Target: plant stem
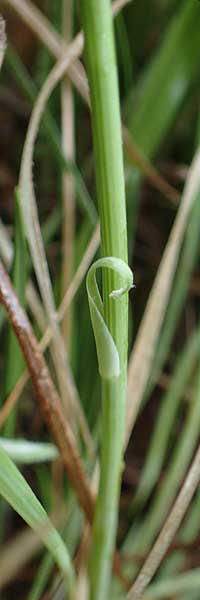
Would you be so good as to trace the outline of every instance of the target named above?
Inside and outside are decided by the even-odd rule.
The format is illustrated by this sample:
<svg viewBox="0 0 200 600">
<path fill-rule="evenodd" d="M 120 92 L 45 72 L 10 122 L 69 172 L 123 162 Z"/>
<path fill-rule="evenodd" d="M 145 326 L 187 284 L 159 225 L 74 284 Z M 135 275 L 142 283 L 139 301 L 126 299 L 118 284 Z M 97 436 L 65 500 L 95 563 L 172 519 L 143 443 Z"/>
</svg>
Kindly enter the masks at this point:
<svg viewBox="0 0 200 600">
<path fill-rule="evenodd" d="M 89 0 L 80 3 L 85 41 L 86 58 L 91 96 L 92 117 L 97 186 L 101 232 L 102 256 L 114 256 L 127 262 L 127 240 L 125 199 L 123 165 L 118 85 L 110 0 Z M 94 520 L 89 572 L 90 580 L 90 599 L 103 600 L 107 597 L 116 533 L 121 475 L 124 432 L 126 385 L 128 321 L 127 297 L 123 296 L 115 301 L 108 296 L 110 292 L 120 286 L 120 277 L 111 270 L 103 272 L 103 296 L 105 320 L 119 352 L 120 364 L 120 374 L 118 378 L 102 381 L 102 444 L 100 484 Z"/>
</svg>

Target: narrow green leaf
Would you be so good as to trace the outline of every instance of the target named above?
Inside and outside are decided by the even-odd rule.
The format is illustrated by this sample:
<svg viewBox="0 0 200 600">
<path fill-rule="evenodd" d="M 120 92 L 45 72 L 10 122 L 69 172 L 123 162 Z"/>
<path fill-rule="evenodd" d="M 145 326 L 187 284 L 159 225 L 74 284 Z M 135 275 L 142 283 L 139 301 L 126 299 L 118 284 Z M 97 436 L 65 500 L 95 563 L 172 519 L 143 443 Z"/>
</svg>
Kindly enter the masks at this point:
<svg viewBox="0 0 200 600">
<path fill-rule="evenodd" d="M 58 451 L 55 445 L 50 443 L 30 442 L 23 439 L 19 439 L 15 440 L 4 438 L 0 438 L 0 446 L 6 451 L 8 455 L 15 463 L 20 464 L 28 464 L 45 462 L 55 460 L 59 455 Z"/>
<path fill-rule="evenodd" d="M 170 22 L 162 41 L 152 60 L 145 70 L 137 85 L 130 97 L 127 108 L 129 129 L 132 133 L 135 140 L 149 158 L 154 156 L 176 117 L 182 103 L 198 76 L 199 70 L 199 31 L 200 19 L 199 2 L 184 0 L 180 5 L 174 17 Z"/>
<path fill-rule="evenodd" d="M 3 497 L 10 505 L 38 535 L 46 547 L 47 547 L 65 578 L 69 578 L 69 582 L 71 586 L 73 575 L 73 571 L 69 555 L 66 547 L 59 534 L 53 526 L 44 509 L 26 481 L 20 472 L 0 444 L 0 493 Z"/>
</svg>

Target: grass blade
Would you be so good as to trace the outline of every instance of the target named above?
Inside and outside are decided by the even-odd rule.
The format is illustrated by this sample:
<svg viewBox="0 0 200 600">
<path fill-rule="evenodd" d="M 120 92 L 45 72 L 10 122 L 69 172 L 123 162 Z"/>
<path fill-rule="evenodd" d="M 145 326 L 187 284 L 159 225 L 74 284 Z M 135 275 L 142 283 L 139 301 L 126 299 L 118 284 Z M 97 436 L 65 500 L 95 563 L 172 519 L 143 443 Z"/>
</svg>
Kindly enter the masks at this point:
<svg viewBox="0 0 200 600">
<path fill-rule="evenodd" d="M 163 42 L 160 46 L 150 65 L 148 65 L 146 71 L 131 95 L 127 109 L 127 119 L 129 130 L 132 134 L 136 142 L 146 155 L 150 158 L 155 154 L 175 119 L 182 103 L 199 72 L 198 56 L 199 50 L 199 30 L 200 18 L 198 2 L 190 2 L 186 0 L 180 5 L 174 18 L 166 31 Z"/>
<path fill-rule="evenodd" d="M 79 418 L 80 427 L 83 420 L 86 428 L 87 427 L 79 400 L 77 391 L 68 362 L 62 336 L 55 318 L 55 306 L 51 282 L 40 228 L 37 208 L 34 191 L 32 175 L 32 167 L 34 147 L 41 116 L 47 101 L 52 91 L 64 73 L 68 65 L 71 56 L 69 52 L 65 57 L 60 60 L 52 70 L 43 87 L 34 106 L 23 150 L 19 180 L 20 200 L 26 234 L 42 298 L 48 317 L 49 323 L 54 333 L 54 337 L 52 341 L 52 354 L 55 366 L 61 394 L 63 401 L 69 420 L 75 424 L 75 413 Z"/>
<path fill-rule="evenodd" d="M 31 442 L 27 441 L 23 439 L 11 440 L 13 439 L 8 439 L 4 438 L 0 438 L 0 446 L 4 449 L 7 454 L 15 463 L 20 464 L 28 464 L 45 462 L 54 460 L 59 457 L 58 449 L 54 445 L 49 443 Z"/>
<path fill-rule="evenodd" d="M 0 493 L 3 497 L 24 520 L 38 535 L 50 552 L 66 580 L 72 583 L 73 574 L 73 570 L 67 549 L 58 533 L 51 523 L 44 509 L 23 477 L 17 468 L 0 445 Z"/>
<path fill-rule="evenodd" d="M 200 336 L 200 327 L 199 325 L 189 340 L 187 345 L 177 362 L 175 369 L 170 381 L 168 389 L 162 400 L 156 419 L 155 425 L 148 450 L 148 454 L 143 468 L 141 477 L 133 503 L 134 511 L 137 506 L 141 508 L 150 495 L 159 477 L 163 463 L 175 419 L 186 387 L 199 354 Z"/>
<path fill-rule="evenodd" d="M 127 596 L 127 600 L 139 600 L 148 584 L 158 568 L 175 534 L 179 527 L 199 483 L 200 477 L 200 447 L 199 447 L 184 483 L 176 501 L 164 526 L 160 533 L 158 538 L 141 571 L 132 588 Z"/>
<path fill-rule="evenodd" d="M 198 149 L 194 157 L 188 176 L 182 198 L 181 204 L 164 253 L 160 265 L 145 311 L 135 344 L 131 354 L 129 363 L 128 386 L 128 405 L 126 435 L 126 443 L 128 440 L 133 427 L 141 403 L 150 374 L 160 332 L 163 322 L 176 268 L 179 255 L 191 210 L 200 188 L 200 150 Z M 144 366 L 141 372 L 141 364 Z M 146 350 L 148 347 L 148 354 Z"/>
</svg>

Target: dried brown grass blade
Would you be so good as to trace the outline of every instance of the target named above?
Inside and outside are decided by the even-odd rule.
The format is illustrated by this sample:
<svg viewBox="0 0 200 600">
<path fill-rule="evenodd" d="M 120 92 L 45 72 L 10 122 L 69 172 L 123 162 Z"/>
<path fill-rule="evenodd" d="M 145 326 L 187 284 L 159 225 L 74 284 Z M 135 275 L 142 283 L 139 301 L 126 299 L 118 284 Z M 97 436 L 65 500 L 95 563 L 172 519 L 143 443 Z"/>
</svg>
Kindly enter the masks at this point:
<svg viewBox="0 0 200 600">
<path fill-rule="evenodd" d="M 0 590 L 2 590 L 8 583 L 14 579 L 16 575 L 22 567 L 26 564 L 36 555 L 42 544 L 38 536 L 30 529 L 25 529 L 18 533 L 14 539 L 9 541 L 1 551 L 0 560 Z"/>
<path fill-rule="evenodd" d="M 127 595 L 127 600 L 138 600 L 142 597 L 145 590 L 158 568 L 178 529 L 192 499 L 200 480 L 200 445 L 194 459 L 182 488 L 172 509 L 144 565 L 135 582 Z"/>
<path fill-rule="evenodd" d="M 44 310 L 37 292 L 31 281 L 27 284 L 26 293 L 26 298 L 32 314 L 36 321 L 41 331 L 44 331 L 46 328 L 46 319 Z M 0 218 L 0 255 L 7 269 L 10 269 L 12 263 L 13 257 L 13 246 L 7 230 Z"/>
<path fill-rule="evenodd" d="M 100 240 L 100 234 L 99 225 L 98 225 L 89 243 L 82 260 L 68 289 L 65 294 L 58 311 L 56 317 L 59 322 L 62 321 L 65 312 L 72 301 L 80 285 L 84 278 L 89 267 L 98 248 Z M 11 393 L 8 397 L 0 411 L 0 428 L 2 427 L 11 410 L 15 405 L 25 386 L 28 380 L 29 376 L 28 372 L 24 372 L 18 381 Z M 53 336 L 52 328 L 48 327 L 38 346 L 43 353 L 47 348 Z M 91 437 L 88 437 L 88 448 L 93 455 L 93 446 Z"/>
<path fill-rule="evenodd" d="M 63 51 L 63 48 L 67 50 L 67 45 L 60 37 L 56 31 L 52 26 L 50 22 L 45 16 L 40 9 L 29 0 L 6 0 L 6 3 L 13 8 L 20 17 L 27 25 L 46 46 L 53 55 L 58 59 Z M 115 16 L 132 0 L 115 0 L 112 5 L 113 15 Z M 78 35 L 82 35 L 82 31 Z"/>
<path fill-rule="evenodd" d="M 40 228 L 32 176 L 32 169 L 34 148 L 41 117 L 49 97 L 54 88 L 63 76 L 71 58 L 70 50 L 55 66 L 50 73 L 43 86 L 35 104 L 32 113 L 23 149 L 19 181 L 19 195 L 22 215 L 25 227 L 25 231 L 30 250 L 37 279 L 49 323 L 54 333 L 52 344 L 52 353 L 61 395 L 67 416 L 75 427 L 77 420 L 84 437 L 87 426 L 79 400 L 77 391 L 69 366 L 62 336 L 55 318 L 55 306 L 50 277 Z"/>
<path fill-rule="evenodd" d="M 60 450 L 64 465 L 71 483 L 75 490 L 81 506 L 90 522 L 93 516 L 94 503 L 94 499 L 77 447 L 75 438 L 71 428 L 64 417 L 60 400 L 46 364 L 44 357 L 38 347 L 37 341 L 33 333 L 29 322 L 25 312 L 20 305 L 17 297 L 2 263 L 0 261 L 0 301 L 6 310 L 12 327 L 16 335 L 24 355 L 30 374 L 33 384 L 37 393 L 39 404 L 45 420 Z"/>
<path fill-rule="evenodd" d="M 4 58 L 6 47 L 6 39 L 5 26 L 5 22 L 2 16 L 0 14 L 0 69 L 1 69 Z"/>
<path fill-rule="evenodd" d="M 125 6 L 133 1 L 134 0 L 115 0 L 115 3 L 114 1 L 112 6 L 113 10 L 113 14 L 114 16 L 118 14 L 121 10 L 122 11 Z"/>
<path fill-rule="evenodd" d="M 60 58 L 64 50 L 68 51 L 70 48 L 64 42 L 53 28 L 51 24 L 41 11 L 29 0 L 7 0 L 7 4 L 12 7 L 21 18 L 27 25 L 46 46 L 50 52 L 56 59 Z M 78 59 L 82 53 L 84 41 L 82 32 L 79 32 L 72 44 L 76 44 L 80 48 L 75 58 L 70 61 L 68 68 L 68 73 L 72 82 L 79 91 L 83 98 L 88 102 L 89 94 L 87 80 L 84 69 L 81 63 Z M 112 6 L 114 16 L 118 14 L 122 9 L 130 0 L 116 0 Z M 76 64 L 73 64 L 75 60 L 76 57 Z"/>
<path fill-rule="evenodd" d="M 29 378 L 28 372 L 24 371 L 22 375 L 20 377 L 15 386 L 5 401 L 0 411 L 0 429 L 3 426 L 11 411 L 17 403 L 18 400 L 23 391 L 26 384 Z"/>
<path fill-rule="evenodd" d="M 149 297 L 143 319 L 129 360 L 128 381 L 128 404 L 126 430 L 126 444 L 127 444 L 140 407 L 145 389 L 150 373 L 158 339 L 164 319 L 166 309 L 169 299 L 174 276 L 180 251 L 190 212 L 200 187 L 200 150 L 198 150 L 191 164 L 179 209 L 165 250 L 160 265 L 154 284 Z"/>
<path fill-rule="evenodd" d="M 18 572 L 31 560 L 38 554 L 42 547 L 42 541 L 34 531 L 29 528 L 24 528 L 6 543 L 1 550 L 0 557 L 0 590 L 1 590 L 12 581 L 14 580 Z M 51 521 L 56 528 L 66 525 L 66 518 L 69 518 L 66 514 L 66 506 L 62 505 L 60 511 L 51 513 Z"/>
<path fill-rule="evenodd" d="M 63 48 L 67 53 L 67 46 L 52 27 L 49 21 L 43 15 L 40 10 L 29 1 L 26 2 L 26 8 L 24 0 L 6 0 L 16 11 L 37 36 L 46 46 L 54 57 L 58 59 L 63 54 Z M 179 194 L 160 174 L 149 161 L 145 158 L 137 145 L 133 141 L 126 128 L 123 125 L 122 130 L 123 141 L 125 150 L 131 161 L 138 166 L 140 171 L 149 180 L 152 185 L 167 197 L 176 205 L 180 199 Z M 83 66 L 78 59 L 81 55 L 83 50 L 84 41 L 82 32 L 79 32 L 72 42 L 68 47 L 68 51 L 80 41 L 80 47 L 76 54 L 72 53 L 67 70 L 69 77 L 87 104 L 90 104 L 89 92 L 86 75 Z M 113 16 L 116 16 L 131 0 L 117 0 L 112 4 Z M 133 143 L 130 145 L 130 140 Z"/>
</svg>

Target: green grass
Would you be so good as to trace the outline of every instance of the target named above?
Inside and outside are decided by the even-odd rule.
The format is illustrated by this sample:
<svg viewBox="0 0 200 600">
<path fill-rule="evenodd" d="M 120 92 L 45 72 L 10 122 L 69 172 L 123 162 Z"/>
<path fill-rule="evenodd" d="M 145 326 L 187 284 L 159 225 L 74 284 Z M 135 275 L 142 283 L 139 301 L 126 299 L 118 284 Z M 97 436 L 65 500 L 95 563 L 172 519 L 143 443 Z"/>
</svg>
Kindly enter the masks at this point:
<svg viewBox="0 0 200 600">
<path fill-rule="evenodd" d="M 151 342 L 156 322 L 156 309 L 135 379 L 127 390 L 127 352 L 137 362 L 137 336 L 145 327 L 149 296 L 154 289 L 154 282 L 188 183 L 188 169 L 199 146 L 199 113 L 198 98 L 200 5 L 196 0 L 126 3 L 112 24 L 110 0 L 74 2 L 73 31 L 85 30 L 85 48 L 80 39 L 76 44 L 78 60 L 69 69 L 73 92 L 75 149 L 72 161 L 62 148 L 63 135 L 67 139 L 68 130 L 64 131 L 61 99 L 65 76 L 56 72 L 56 85 L 49 75 L 62 49 L 62 4 L 54 11 L 46 1 L 36 13 L 25 3 L 21 15 L 17 3 L 7 0 L 1 8 L 7 22 L 8 44 L 1 69 L 0 114 L 2 133 L 0 141 L 1 162 L 0 257 L 10 275 L 14 289 L 25 310 L 38 341 L 48 325 L 53 329 L 53 339 L 45 351 L 46 362 L 61 399 L 60 411 L 74 441 L 86 488 L 78 491 L 81 507 L 63 465 L 56 443 L 60 433 L 48 429 L 36 403 L 37 387 L 27 383 L 19 394 L 16 387 L 27 362 L 20 349 L 20 330 L 16 339 L 5 310 L 0 306 L 0 400 L 0 526 L 1 542 L 0 565 L 0 596 L 6 600 L 11 596 L 39 600 L 47 593 L 53 598 L 74 596 L 93 600 L 124 599 L 159 533 L 183 483 L 198 445 L 200 426 L 199 399 L 199 277 L 200 189 L 198 174 L 193 173 L 195 194 L 176 256 L 175 276 L 169 282 L 169 300 L 162 299 L 163 319 L 153 348 Z M 188 509 L 187 514 L 153 581 L 144 592 L 143 598 L 194 599 L 199 597 L 199 564 L 194 550 L 199 536 L 199 495 L 197 491 Z M 63 223 L 68 211 L 63 202 L 63 177 L 66 173 L 72 178 L 75 206 L 72 242 L 73 261 L 72 280 L 81 263 L 98 221 L 102 235 L 83 272 L 68 315 L 70 319 L 70 340 L 63 338 L 63 331 L 53 318 L 62 300 L 65 241 Z M 120 116 L 136 148 L 180 194 L 177 204 L 155 188 L 142 171 L 122 146 Z M 138 401 L 139 411 L 125 456 L 126 395 L 133 408 L 139 385 L 142 391 Z M 31 142 L 29 124 L 42 87 L 48 85 L 49 89 Z M 128 324 L 128 294 L 112 294 L 113 290 L 129 290 L 132 270 L 136 287 L 129 297 L 129 329 Z M 20 535 L 24 533 L 23 519 L 26 523 L 27 549 L 20 544 Z M 79 461 L 74 472 L 75 490 L 79 485 Z M 139 384 L 148 362 L 149 366 L 144 385 Z M 11 393 L 12 409 L 3 414 Z M 36 531 L 37 545 L 31 543 L 31 530 Z M 85 492 L 90 508 L 84 515 Z M 86 530 L 88 514 L 90 523 Z"/>
</svg>

